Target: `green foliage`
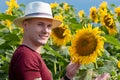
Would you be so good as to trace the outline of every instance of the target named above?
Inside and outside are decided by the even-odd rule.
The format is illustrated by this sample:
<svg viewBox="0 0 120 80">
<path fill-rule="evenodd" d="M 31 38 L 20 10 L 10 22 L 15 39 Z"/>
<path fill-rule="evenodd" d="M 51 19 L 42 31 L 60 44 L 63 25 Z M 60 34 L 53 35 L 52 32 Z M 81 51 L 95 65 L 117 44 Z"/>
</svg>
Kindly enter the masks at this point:
<svg viewBox="0 0 120 80">
<path fill-rule="evenodd" d="M 111 77 L 110 80 L 120 80 L 120 69 L 117 65 L 117 63 L 120 59 L 120 37 L 120 33 L 119 33 L 116 35 L 109 35 L 107 29 L 103 26 L 100 25 L 100 23 L 96 24 L 94 23 L 86 16 L 81 19 L 77 15 L 73 6 L 69 5 L 69 9 L 68 10 L 64 10 L 63 7 L 64 3 L 59 3 L 59 6 L 53 9 L 53 12 L 54 16 L 60 14 L 61 8 L 63 9 L 62 12 L 62 16 L 65 16 L 65 18 L 63 21 L 63 23 L 68 25 L 70 30 L 71 30 L 72 34 L 75 34 L 78 29 L 82 29 L 85 25 L 89 23 L 93 24 L 94 28 L 97 24 L 97 26 L 100 26 L 101 30 L 103 30 L 105 33 L 104 37 L 106 38 L 105 42 L 105 46 L 104 51 L 102 57 L 100 57 L 98 58 L 96 63 L 92 63 L 88 65 L 81 65 L 80 69 L 76 75 L 74 79 L 75 80 L 94 80 L 96 76 L 107 72 L 110 73 Z M 22 34 L 21 29 L 12 24 L 12 30 L 9 29 L 6 24 L 3 24 L 3 21 L 8 20 L 13 21 L 15 18 L 20 16 L 23 15 L 22 7 L 24 11 L 25 6 L 24 4 L 20 4 L 21 9 L 13 9 L 13 15 L 9 15 L 5 13 L 0 13 L 0 80 L 8 80 L 8 70 L 11 57 L 13 54 L 13 53 L 20 43 L 22 38 Z M 57 46 L 53 44 L 52 43 L 50 38 L 48 42 L 42 49 L 41 54 L 46 63 L 48 67 L 51 71 L 53 75 L 54 80 L 59 80 L 64 74 L 65 69 L 67 65 L 70 61 L 70 58 L 68 48 L 70 44 L 69 42 L 66 46 Z M 119 17 L 118 15 L 117 20 L 120 21 L 120 16 Z M 115 7 L 114 3 L 110 6 Z"/>
</svg>

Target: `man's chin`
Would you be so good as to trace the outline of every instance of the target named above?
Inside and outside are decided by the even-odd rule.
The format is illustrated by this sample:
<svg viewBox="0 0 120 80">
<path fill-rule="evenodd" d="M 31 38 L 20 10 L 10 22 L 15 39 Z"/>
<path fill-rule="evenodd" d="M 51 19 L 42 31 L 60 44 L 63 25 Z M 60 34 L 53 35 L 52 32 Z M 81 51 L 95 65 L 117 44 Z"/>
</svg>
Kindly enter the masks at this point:
<svg viewBox="0 0 120 80">
<path fill-rule="evenodd" d="M 44 45 L 48 42 L 40 42 L 40 45 Z"/>
<path fill-rule="evenodd" d="M 43 40 L 39 40 L 38 43 L 40 46 L 43 45 L 44 45 L 48 42 L 45 40 L 41 41 Z"/>
</svg>

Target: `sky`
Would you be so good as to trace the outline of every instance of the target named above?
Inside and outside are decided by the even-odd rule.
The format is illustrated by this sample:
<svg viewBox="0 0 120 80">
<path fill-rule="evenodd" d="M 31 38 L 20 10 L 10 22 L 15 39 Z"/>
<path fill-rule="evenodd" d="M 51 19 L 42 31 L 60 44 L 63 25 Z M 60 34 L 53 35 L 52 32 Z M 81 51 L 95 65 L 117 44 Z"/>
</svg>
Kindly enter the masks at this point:
<svg viewBox="0 0 120 80">
<path fill-rule="evenodd" d="M 36 0 L 37 1 L 41 1 L 49 3 L 54 3 L 55 2 L 59 3 L 62 2 L 66 2 L 71 5 L 73 5 L 73 6 L 76 10 L 77 13 L 79 10 L 84 10 L 87 15 L 89 13 L 89 9 L 93 6 L 97 7 L 98 8 L 101 2 L 102 3 L 104 1 L 105 1 L 109 4 L 107 5 L 111 4 L 115 4 L 116 6 L 120 6 L 120 0 Z M 5 3 L 5 1 L 10 1 L 8 0 L 0 0 L 0 6 L 1 4 L 0 11 L 1 12 L 6 12 L 4 11 L 8 8 L 7 7 Z M 35 0 L 17 0 L 18 4 L 21 4 L 22 3 L 26 5 L 27 4 L 30 2 L 35 1 Z"/>
</svg>

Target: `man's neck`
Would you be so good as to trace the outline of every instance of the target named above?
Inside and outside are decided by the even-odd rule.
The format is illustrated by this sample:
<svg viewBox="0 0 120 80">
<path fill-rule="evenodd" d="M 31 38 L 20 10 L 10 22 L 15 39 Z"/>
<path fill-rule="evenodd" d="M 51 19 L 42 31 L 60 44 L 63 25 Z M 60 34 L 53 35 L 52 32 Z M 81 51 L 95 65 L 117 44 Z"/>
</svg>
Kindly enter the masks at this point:
<svg viewBox="0 0 120 80">
<path fill-rule="evenodd" d="M 33 50 L 40 54 L 40 51 L 41 47 L 39 46 L 35 46 L 29 43 L 29 44 L 24 42 L 23 40 L 22 45 L 26 45 L 27 46 Z"/>
</svg>

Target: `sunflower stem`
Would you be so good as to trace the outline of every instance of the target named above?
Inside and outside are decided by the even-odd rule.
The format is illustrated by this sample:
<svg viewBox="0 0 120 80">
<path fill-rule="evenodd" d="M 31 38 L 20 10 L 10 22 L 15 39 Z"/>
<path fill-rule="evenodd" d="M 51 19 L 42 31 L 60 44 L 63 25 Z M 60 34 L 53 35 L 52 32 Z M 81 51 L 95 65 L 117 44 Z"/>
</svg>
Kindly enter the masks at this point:
<svg viewBox="0 0 120 80">
<path fill-rule="evenodd" d="M 98 68 L 97 62 L 95 63 L 94 64 L 95 69 L 99 69 Z"/>
<path fill-rule="evenodd" d="M 59 72 L 61 72 L 61 66 L 59 64 Z M 60 80 L 60 75 L 59 75 L 58 79 L 59 77 L 59 80 Z"/>
<path fill-rule="evenodd" d="M 54 72 L 56 75 L 56 63 L 54 61 Z"/>
</svg>

